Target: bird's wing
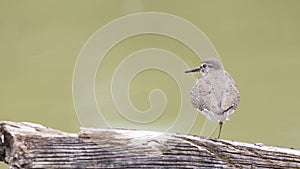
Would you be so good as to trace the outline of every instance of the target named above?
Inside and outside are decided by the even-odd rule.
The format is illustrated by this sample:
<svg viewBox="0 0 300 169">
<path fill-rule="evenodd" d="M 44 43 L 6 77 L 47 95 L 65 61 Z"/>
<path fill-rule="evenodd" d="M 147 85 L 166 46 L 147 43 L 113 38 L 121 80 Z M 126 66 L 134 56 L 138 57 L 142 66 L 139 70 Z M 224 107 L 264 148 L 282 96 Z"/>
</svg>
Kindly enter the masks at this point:
<svg viewBox="0 0 300 169">
<path fill-rule="evenodd" d="M 201 113 L 209 119 L 211 120 L 215 120 L 213 116 L 214 116 L 213 111 L 214 113 L 216 108 L 215 104 L 216 105 L 218 101 L 215 95 L 213 88 L 213 83 L 210 77 L 206 76 L 196 79 L 196 80 L 190 94 L 192 103 L 194 107 L 194 108 L 198 109 Z"/>
<path fill-rule="evenodd" d="M 227 119 L 230 114 L 235 110 L 239 101 L 239 93 L 235 83 L 231 76 L 226 72 L 212 72 L 208 75 L 202 76 L 196 80 L 190 94 L 192 103 L 195 108 L 199 110 L 202 114 L 212 121 L 219 120 L 223 121 Z"/>
<path fill-rule="evenodd" d="M 226 80 L 225 79 L 224 86 L 224 92 L 222 98 L 222 107 L 224 111 L 227 110 L 232 109 L 230 110 L 235 110 L 240 100 L 240 97 L 239 92 L 237 88 L 236 84 L 234 80 L 227 71 L 226 73 L 225 71 L 224 75 Z M 230 112 L 231 113 L 234 111 Z"/>
</svg>

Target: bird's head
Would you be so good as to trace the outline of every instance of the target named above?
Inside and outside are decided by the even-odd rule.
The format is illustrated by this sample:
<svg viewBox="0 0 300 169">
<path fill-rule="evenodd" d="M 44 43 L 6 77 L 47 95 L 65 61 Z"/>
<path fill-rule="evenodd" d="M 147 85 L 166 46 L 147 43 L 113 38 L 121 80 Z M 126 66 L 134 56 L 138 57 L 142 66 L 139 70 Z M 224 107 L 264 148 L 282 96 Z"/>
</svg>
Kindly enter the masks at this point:
<svg viewBox="0 0 300 169">
<path fill-rule="evenodd" d="M 214 58 L 206 58 L 208 59 L 204 59 L 201 64 L 200 67 L 196 68 L 186 71 L 185 72 L 185 73 L 196 72 L 201 72 L 202 74 L 206 74 L 211 71 L 218 70 L 222 70 L 223 68 L 222 64 L 220 63 L 218 59 Z"/>
</svg>

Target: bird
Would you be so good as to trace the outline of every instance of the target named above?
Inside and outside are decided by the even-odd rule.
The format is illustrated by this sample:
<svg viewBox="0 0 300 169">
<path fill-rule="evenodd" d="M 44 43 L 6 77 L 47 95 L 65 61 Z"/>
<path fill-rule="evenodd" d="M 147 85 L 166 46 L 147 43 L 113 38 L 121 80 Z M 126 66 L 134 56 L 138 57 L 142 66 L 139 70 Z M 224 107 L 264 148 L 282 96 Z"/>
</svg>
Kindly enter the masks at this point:
<svg viewBox="0 0 300 169">
<path fill-rule="evenodd" d="M 220 61 L 216 58 L 205 58 L 201 63 L 200 67 L 185 71 L 185 73 L 200 72 L 202 76 L 197 77 L 192 88 L 190 92 L 190 99 L 192 106 L 209 120 L 212 121 L 219 121 L 219 130 L 217 138 L 219 139 L 221 134 L 222 126 L 225 121 L 229 120 L 229 116 L 233 114 L 237 107 L 240 101 L 240 94 L 238 90 L 237 86 L 234 80 L 230 74 L 225 70 Z"/>
</svg>

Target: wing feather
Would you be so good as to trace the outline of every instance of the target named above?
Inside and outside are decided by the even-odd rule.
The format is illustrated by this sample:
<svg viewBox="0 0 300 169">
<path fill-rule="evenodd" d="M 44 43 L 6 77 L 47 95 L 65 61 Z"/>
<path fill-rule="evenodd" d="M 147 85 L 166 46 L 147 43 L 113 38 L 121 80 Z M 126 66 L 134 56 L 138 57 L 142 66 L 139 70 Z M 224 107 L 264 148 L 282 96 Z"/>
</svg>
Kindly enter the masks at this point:
<svg viewBox="0 0 300 169">
<path fill-rule="evenodd" d="M 209 119 L 213 121 L 218 120 L 225 121 L 228 117 L 235 110 L 240 99 L 238 90 L 236 86 L 235 82 L 229 73 L 223 71 L 221 72 L 216 71 L 216 72 L 205 75 L 197 78 L 192 89 L 190 93 L 191 101 L 193 106 Z"/>
</svg>

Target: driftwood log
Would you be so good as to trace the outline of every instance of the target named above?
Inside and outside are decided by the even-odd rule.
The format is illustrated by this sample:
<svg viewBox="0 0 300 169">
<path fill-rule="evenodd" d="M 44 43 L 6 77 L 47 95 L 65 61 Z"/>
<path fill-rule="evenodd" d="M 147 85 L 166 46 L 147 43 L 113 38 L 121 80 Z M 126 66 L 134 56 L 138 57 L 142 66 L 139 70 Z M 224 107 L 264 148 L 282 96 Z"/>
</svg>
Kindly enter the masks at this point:
<svg viewBox="0 0 300 169">
<path fill-rule="evenodd" d="M 80 134 L 74 134 L 56 130 L 32 123 L 22 122 L 21 123 L 0 121 L 0 160 L 8 164 L 11 169 L 24 168 L 86 168 L 300 168 L 300 151 L 292 149 L 265 146 L 261 144 L 250 144 L 218 139 L 201 138 L 196 136 L 146 131 L 115 129 L 81 129 Z"/>
</svg>

